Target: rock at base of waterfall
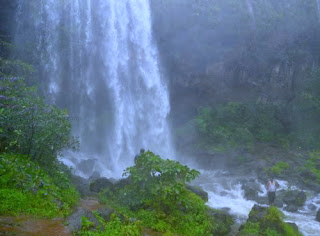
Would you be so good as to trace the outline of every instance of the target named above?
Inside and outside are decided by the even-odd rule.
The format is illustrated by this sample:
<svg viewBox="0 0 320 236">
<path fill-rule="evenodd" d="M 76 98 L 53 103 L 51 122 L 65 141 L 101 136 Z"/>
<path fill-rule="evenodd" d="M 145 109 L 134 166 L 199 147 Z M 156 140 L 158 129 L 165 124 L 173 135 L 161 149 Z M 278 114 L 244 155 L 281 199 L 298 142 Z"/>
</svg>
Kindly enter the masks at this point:
<svg viewBox="0 0 320 236">
<path fill-rule="evenodd" d="M 97 193 L 104 189 L 112 189 L 113 187 L 113 183 L 109 180 L 106 178 L 100 178 L 98 179 L 97 179 L 90 183 L 90 190 L 91 192 L 95 192 Z"/>
<path fill-rule="evenodd" d="M 89 182 L 88 180 L 83 178 L 79 176 L 72 175 L 71 177 L 71 181 L 72 183 L 76 188 L 79 192 L 82 197 L 88 196 L 91 195 L 90 189 L 89 186 Z"/>
<path fill-rule="evenodd" d="M 188 185 L 186 186 L 188 190 L 189 190 L 197 195 L 206 202 L 208 202 L 208 193 L 201 188 L 202 187 L 196 186 Z"/>
<path fill-rule="evenodd" d="M 319 223 L 320 221 L 320 208 L 317 212 L 316 219 Z"/>
<path fill-rule="evenodd" d="M 283 197 L 283 202 L 288 206 L 284 209 L 291 212 L 296 212 L 300 206 L 301 208 L 305 203 L 307 198 L 305 192 L 303 191 L 296 190 L 293 190 L 286 192 L 284 196 Z"/>
<path fill-rule="evenodd" d="M 250 235 L 249 231 L 253 229 L 260 231 L 255 233 L 258 235 L 263 235 L 270 230 L 275 231 L 278 235 L 282 235 L 285 229 L 285 227 L 290 227 L 297 233 L 293 235 L 299 235 L 299 230 L 296 224 L 294 223 L 284 222 L 280 216 L 279 218 L 280 211 L 276 209 L 278 208 L 265 207 L 255 204 L 251 210 L 248 219 L 245 224 L 241 225 L 239 229 L 239 234 L 238 232 L 237 236 L 245 236 Z M 257 224 L 259 228 L 254 228 Z"/>
<path fill-rule="evenodd" d="M 241 181 L 243 182 L 242 187 L 241 187 L 244 192 L 244 197 L 248 200 L 252 200 L 257 201 L 257 200 L 259 197 L 259 193 L 263 193 L 262 192 L 260 188 L 260 185 L 257 183 L 256 183 L 254 179 L 250 179 L 250 180 Z"/>
</svg>

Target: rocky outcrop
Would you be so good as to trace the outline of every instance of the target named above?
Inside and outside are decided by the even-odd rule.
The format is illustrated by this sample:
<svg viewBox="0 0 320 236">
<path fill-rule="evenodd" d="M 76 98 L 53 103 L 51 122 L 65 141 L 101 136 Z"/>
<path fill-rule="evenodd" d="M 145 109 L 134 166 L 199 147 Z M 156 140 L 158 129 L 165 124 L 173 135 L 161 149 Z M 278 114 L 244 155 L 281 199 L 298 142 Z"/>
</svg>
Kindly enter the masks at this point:
<svg viewBox="0 0 320 236">
<path fill-rule="evenodd" d="M 79 192 L 82 197 L 88 196 L 91 195 L 90 189 L 89 186 L 89 181 L 86 179 L 82 178 L 78 176 L 72 175 L 71 177 L 71 181 L 72 183 L 76 188 Z"/>
<path fill-rule="evenodd" d="M 278 235 L 288 235 L 288 232 L 290 232 L 290 235 L 296 235 L 296 236 L 300 235 L 297 225 L 293 223 L 287 223 L 282 220 L 282 213 L 275 207 L 263 207 L 255 204 L 251 210 L 248 218 L 247 222 L 240 227 L 239 230 L 238 236 L 244 236 L 251 235 L 253 231 L 255 234 L 253 235 L 265 235 L 269 232 L 272 231 Z"/>
<path fill-rule="evenodd" d="M 249 214 L 249 219 L 248 217 L 247 223 L 248 221 L 251 222 L 257 222 L 266 216 L 268 212 L 268 208 L 267 207 L 263 207 L 259 205 L 255 204 L 251 210 Z"/>
<path fill-rule="evenodd" d="M 291 212 L 295 212 L 301 207 L 305 204 L 306 200 L 306 195 L 304 191 L 295 190 L 291 190 L 286 192 L 283 198 L 283 202 L 288 205 L 284 208 L 284 209 Z"/>
<path fill-rule="evenodd" d="M 247 181 L 245 180 L 244 182 L 243 180 L 242 189 L 244 192 L 244 197 L 249 200 L 252 200 L 257 201 L 259 198 L 259 193 L 263 193 L 262 192 L 260 188 L 260 185 L 257 183 L 256 183 L 254 179 L 251 179 Z"/>
<path fill-rule="evenodd" d="M 107 222 L 109 221 L 111 216 L 115 211 L 111 208 L 106 205 L 101 205 L 98 201 L 97 199 L 88 199 L 84 200 L 81 200 L 79 205 L 77 209 L 66 219 L 66 223 L 68 227 L 71 232 L 76 232 L 80 230 L 81 230 L 82 218 L 85 217 L 94 224 L 93 228 L 102 227 L 103 227 L 93 212 L 94 211 L 96 211 L 101 218 Z"/>
<path fill-rule="evenodd" d="M 189 190 L 197 195 L 206 202 L 208 201 L 208 193 L 201 188 L 202 187 L 196 186 L 188 185 L 186 186 L 188 190 Z"/>
<path fill-rule="evenodd" d="M 320 208 L 317 212 L 316 219 L 319 223 L 320 221 Z"/>
<path fill-rule="evenodd" d="M 109 179 L 105 178 L 99 178 L 90 183 L 90 191 L 98 193 L 99 192 L 104 189 L 109 188 L 107 189 L 111 189 L 113 188 L 113 184 Z"/>
<path fill-rule="evenodd" d="M 76 210 L 73 214 L 68 217 L 66 221 L 69 229 L 72 232 L 76 232 L 81 230 L 81 224 L 82 217 L 86 217 L 89 220 L 94 223 L 98 223 L 97 219 L 94 216 L 92 212 L 79 207 Z"/>
</svg>

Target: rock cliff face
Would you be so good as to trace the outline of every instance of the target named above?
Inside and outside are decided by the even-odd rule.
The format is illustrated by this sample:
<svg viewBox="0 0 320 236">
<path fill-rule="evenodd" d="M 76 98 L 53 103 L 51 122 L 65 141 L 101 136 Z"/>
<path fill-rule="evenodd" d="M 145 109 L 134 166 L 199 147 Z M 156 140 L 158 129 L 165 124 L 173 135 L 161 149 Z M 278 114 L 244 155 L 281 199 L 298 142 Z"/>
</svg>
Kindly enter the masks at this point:
<svg viewBox="0 0 320 236">
<path fill-rule="evenodd" d="M 16 0 L 0 0 L 0 37 L 7 37 L 11 35 L 14 24 L 14 18 L 17 5 Z"/>
<path fill-rule="evenodd" d="M 196 112 L 196 107 L 214 103 L 230 101 L 259 101 L 289 103 L 294 99 L 301 84 L 308 80 L 308 73 L 319 66 L 320 48 L 316 42 L 320 40 L 319 24 L 314 6 L 306 3 L 301 5 L 295 0 L 288 6 L 284 0 L 267 2 L 261 1 L 254 2 L 249 10 L 244 0 L 237 3 L 228 0 L 219 2 L 205 1 L 178 1 L 161 0 L 159 1 L 151 1 L 153 9 L 154 30 L 158 43 L 164 67 L 171 84 L 171 97 L 173 116 L 179 118 L 180 113 L 187 115 Z M 275 14 L 282 14 L 280 18 L 276 20 L 271 17 Z M 290 18 L 290 13 L 295 12 L 298 17 L 294 19 Z M 184 97 L 188 97 L 187 102 Z"/>
</svg>

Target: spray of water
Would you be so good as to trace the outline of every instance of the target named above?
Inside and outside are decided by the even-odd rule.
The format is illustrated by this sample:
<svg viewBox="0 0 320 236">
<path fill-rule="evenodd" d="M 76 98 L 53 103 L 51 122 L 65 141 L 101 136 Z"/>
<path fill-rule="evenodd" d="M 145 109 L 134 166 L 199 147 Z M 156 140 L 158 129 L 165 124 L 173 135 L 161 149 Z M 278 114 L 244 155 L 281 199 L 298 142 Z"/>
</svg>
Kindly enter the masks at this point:
<svg viewBox="0 0 320 236">
<path fill-rule="evenodd" d="M 49 101 L 53 103 L 68 109 L 73 120 L 74 134 L 80 137 L 81 153 L 68 154 L 68 163 L 73 165 L 77 170 L 81 169 L 89 175 L 96 171 L 106 175 L 110 173 L 120 175 L 125 167 L 132 163 L 133 158 L 140 148 L 149 149 L 163 156 L 168 158 L 173 156 L 167 118 L 170 111 L 169 99 L 167 86 L 160 74 L 157 49 L 153 42 L 149 0 L 94 0 L 68 0 L 64 1 L 48 0 L 41 0 L 29 1 L 20 0 L 17 13 L 17 29 L 16 38 L 17 44 L 23 45 L 27 42 L 32 42 L 33 53 L 37 56 L 37 61 L 42 80 L 41 86 Z M 82 163 L 89 160 L 92 168 L 81 168 Z"/>
<path fill-rule="evenodd" d="M 252 3 L 252 0 L 246 0 L 246 4 L 248 9 L 248 11 L 250 15 L 252 23 L 254 29 L 256 29 L 256 20 L 254 11 Z"/>
<path fill-rule="evenodd" d="M 317 5 L 318 15 L 318 19 L 320 23 L 320 0 L 317 0 Z"/>
</svg>

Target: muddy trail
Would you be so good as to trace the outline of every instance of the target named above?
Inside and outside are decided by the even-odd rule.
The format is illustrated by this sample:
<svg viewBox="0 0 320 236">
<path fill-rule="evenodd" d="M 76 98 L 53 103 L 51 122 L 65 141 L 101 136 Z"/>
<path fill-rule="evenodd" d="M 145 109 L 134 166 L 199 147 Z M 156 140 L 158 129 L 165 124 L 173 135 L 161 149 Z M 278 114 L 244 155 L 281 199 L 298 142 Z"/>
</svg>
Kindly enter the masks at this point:
<svg viewBox="0 0 320 236">
<path fill-rule="evenodd" d="M 69 236 L 73 235 L 65 223 L 65 221 L 63 218 L 49 219 L 40 219 L 33 216 L 0 216 L 0 235 L 19 236 Z M 93 211 L 99 209 L 100 205 L 98 200 L 94 198 L 87 199 L 81 199 L 78 206 L 84 209 L 89 211 Z"/>
</svg>

